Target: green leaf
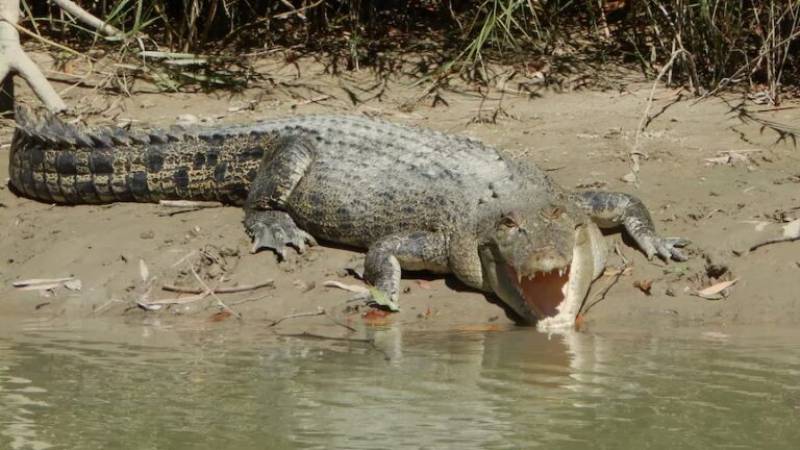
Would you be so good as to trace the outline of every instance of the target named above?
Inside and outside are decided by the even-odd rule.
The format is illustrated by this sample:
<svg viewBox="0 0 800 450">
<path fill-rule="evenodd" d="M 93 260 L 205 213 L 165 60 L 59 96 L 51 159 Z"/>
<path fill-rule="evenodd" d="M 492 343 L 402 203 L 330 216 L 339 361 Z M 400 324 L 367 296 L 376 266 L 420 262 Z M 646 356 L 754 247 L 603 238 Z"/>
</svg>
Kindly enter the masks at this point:
<svg viewBox="0 0 800 450">
<path fill-rule="evenodd" d="M 370 287 L 369 290 L 373 302 L 378 305 L 386 308 L 391 311 L 396 312 L 400 311 L 399 305 L 391 300 L 390 296 L 381 290 L 374 287 Z"/>
</svg>

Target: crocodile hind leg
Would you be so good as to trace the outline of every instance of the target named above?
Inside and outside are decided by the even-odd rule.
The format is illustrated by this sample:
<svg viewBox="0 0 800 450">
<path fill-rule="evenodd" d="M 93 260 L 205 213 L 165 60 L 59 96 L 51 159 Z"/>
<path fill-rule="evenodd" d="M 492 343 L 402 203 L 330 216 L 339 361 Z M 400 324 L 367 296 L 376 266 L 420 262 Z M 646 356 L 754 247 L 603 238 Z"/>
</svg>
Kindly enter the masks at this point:
<svg viewBox="0 0 800 450">
<path fill-rule="evenodd" d="M 628 194 L 615 192 L 593 191 L 582 191 L 571 194 L 573 201 L 588 213 L 600 227 L 609 227 L 624 226 L 627 232 L 636 242 L 649 259 L 656 255 L 665 260 L 673 259 L 683 262 L 689 258 L 679 249 L 689 243 L 687 239 L 673 237 L 663 238 L 657 235 L 652 219 L 645 205 L 637 198 Z"/>
<path fill-rule="evenodd" d="M 439 273 L 449 273 L 448 264 L 447 239 L 440 233 L 418 232 L 409 232 L 390 235 L 379 240 L 369 247 L 366 257 L 364 279 L 374 287 L 368 293 L 356 295 L 355 300 L 364 300 L 372 304 L 377 304 L 393 311 L 399 311 L 398 301 L 400 289 L 401 270 L 426 270 Z"/>
<path fill-rule="evenodd" d="M 291 246 L 302 254 L 308 246 L 316 245 L 316 241 L 311 235 L 299 228 L 289 214 L 283 211 L 273 210 L 259 211 L 248 211 L 245 220 L 245 227 L 253 242 L 251 252 L 255 253 L 262 248 L 273 250 L 284 261 L 286 257 L 286 245 Z"/>
<path fill-rule="evenodd" d="M 281 259 L 285 259 L 287 245 L 291 246 L 301 253 L 305 250 L 307 245 L 316 245 L 315 239 L 308 233 L 300 228 L 288 213 L 282 210 L 287 200 L 313 161 L 314 147 L 310 141 L 300 137 L 291 136 L 274 140 L 271 151 L 265 151 L 265 156 L 251 185 L 245 205 L 245 217 L 244 224 L 247 232 L 253 241 L 252 252 L 254 253 L 263 248 L 275 251 Z"/>
</svg>

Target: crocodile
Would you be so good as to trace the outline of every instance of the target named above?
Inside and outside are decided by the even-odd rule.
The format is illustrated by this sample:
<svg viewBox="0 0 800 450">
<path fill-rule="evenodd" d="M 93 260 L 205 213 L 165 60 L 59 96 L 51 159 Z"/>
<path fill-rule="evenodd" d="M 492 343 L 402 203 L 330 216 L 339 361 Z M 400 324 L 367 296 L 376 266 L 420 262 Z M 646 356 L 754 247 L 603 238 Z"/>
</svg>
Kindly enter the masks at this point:
<svg viewBox="0 0 800 450">
<path fill-rule="evenodd" d="M 604 269 L 607 253 L 600 227 L 623 227 L 648 258 L 685 260 L 684 239 L 659 237 L 646 207 L 634 195 L 601 191 L 571 191 L 561 188 L 534 164 L 511 157 L 472 138 L 355 115 L 311 115 L 268 119 L 246 124 L 160 128 L 91 127 L 67 122 L 51 114 L 18 109 L 10 154 L 10 187 L 21 196 L 57 204 L 94 204 L 116 202 L 155 202 L 172 199 L 217 201 L 244 207 L 244 225 L 255 252 L 266 248 L 285 258 L 288 246 L 301 253 L 319 240 L 366 250 L 364 278 L 373 287 L 363 296 L 397 310 L 402 270 L 453 273 L 463 284 L 497 298 L 511 309 L 520 322 L 547 328 L 572 326 L 591 285 Z"/>
</svg>

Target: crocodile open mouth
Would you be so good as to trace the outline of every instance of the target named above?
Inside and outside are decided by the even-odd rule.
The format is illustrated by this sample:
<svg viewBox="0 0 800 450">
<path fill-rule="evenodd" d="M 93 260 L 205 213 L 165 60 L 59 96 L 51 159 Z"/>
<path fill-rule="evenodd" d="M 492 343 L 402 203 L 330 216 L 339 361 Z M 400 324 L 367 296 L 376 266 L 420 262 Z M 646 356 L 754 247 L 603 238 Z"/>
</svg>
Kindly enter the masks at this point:
<svg viewBox="0 0 800 450">
<path fill-rule="evenodd" d="M 558 308 L 567 297 L 570 269 L 570 265 L 547 272 L 536 272 L 531 276 L 519 276 L 512 266 L 507 266 L 511 280 L 514 280 L 516 287 L 527 305 L 539 319 L 556 316 L 559 312 Z"/>
</svg>

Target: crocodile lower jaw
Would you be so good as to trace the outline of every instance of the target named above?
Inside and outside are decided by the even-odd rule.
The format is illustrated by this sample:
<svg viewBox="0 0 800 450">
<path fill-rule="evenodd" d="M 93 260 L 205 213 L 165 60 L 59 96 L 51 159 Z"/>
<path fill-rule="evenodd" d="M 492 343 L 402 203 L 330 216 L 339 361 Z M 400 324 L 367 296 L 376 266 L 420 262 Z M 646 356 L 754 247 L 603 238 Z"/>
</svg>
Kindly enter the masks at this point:
<svg viewBox="0 0 800 450">
<path fill-rule="evenodd" d="M 515 281 L 515 286 L 525 303 L 539 320 L 557 316 L 559 312 L 559 307 L 568 296 L 570 265 L 564 267 L 546 272 L 542 271 L 536 272 L 530 276 L 519 276 L 511 266 L 507 267 L 511 279 Z"/>
</svg>

